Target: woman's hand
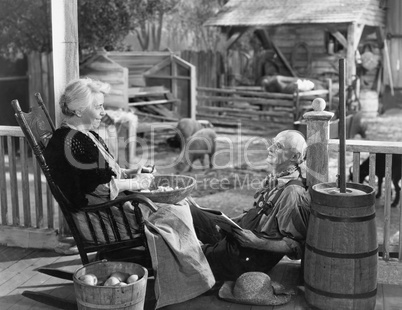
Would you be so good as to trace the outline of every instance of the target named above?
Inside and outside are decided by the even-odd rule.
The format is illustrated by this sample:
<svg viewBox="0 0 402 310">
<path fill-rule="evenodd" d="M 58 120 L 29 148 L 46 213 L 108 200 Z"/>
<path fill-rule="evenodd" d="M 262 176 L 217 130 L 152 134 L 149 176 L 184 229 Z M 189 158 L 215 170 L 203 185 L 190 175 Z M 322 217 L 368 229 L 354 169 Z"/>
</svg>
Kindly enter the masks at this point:
<svg viewBox="0 0 402 310">
<path fill-rule="evenodd" d="M 148 166 L 143 166 L 140 171 L 140 173 L 151 173 L 155 174 L 156 172 L 156 170 L 155 165 L 146 165 Z"/>
<path fill-rule="evenodd" d="M 131 181 L 130 184 L 135 188 L 129 189 L 132 190 L 140 190 L 149 189 L 154 179 L 155 178 L 153 174 L 147 173 L 145 174 L 140 174 L 136 175 L 133 179 L 129 180 Z"/>
<path fill-rule="evenodd" d="M 123 171 L 122 175 L 125 176 L 122 178 L 128 178 L 128 179 L 136 177 L 135 176 L 135 175 L 143 173 L 151 173 L 155 174 L 156 172 L 155 165 L 148 165 L 146 166 L 140 166 L 135 168 L 127 169 L 123 169 Z"/>
</svg>

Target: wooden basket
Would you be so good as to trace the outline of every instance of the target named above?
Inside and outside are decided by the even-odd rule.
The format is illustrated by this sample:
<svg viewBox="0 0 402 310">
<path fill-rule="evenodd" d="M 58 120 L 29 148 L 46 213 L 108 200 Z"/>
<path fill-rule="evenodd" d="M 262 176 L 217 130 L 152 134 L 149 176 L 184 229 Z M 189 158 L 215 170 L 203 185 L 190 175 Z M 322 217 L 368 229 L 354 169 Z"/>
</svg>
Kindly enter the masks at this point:
<svg viewBox="0 0 402 310">
<path fill-rule="evenodd" d="M 102 309 L 139 310 L 144 308 L 148 270 L 138 264 L 126 262 L 108 262 L 104 260 L 88 264 L 80 268 L 74 273 L 73 278 L 77 304 L 79 310 L 97 310 Z M 118 271 L 130 274 L 138 274 L 139 280 L 126 286 L 104 286 L 96 285 L 94 286 L 86 284 L 78 279 L 85 274 L 94 274 L 98 279 L 100 283 L 105 281 L 112 273 Z"/>
</svg>

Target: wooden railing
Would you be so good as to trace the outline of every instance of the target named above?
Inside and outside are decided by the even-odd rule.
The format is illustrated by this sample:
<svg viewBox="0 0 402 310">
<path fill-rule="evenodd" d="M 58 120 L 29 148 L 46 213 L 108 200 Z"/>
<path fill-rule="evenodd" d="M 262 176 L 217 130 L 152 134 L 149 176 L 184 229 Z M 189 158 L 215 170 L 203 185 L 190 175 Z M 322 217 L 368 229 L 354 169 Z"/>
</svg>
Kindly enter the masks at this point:
<svg viewBox="0 0 402 310">
<path fill-rule="evenodd" d="M 384 225 L 383 244 L 380 244 L 380 251 L 383 252 L 383 256 L 384 260 L 389 260 L 391 251 L 393 252 L 397 249 L 399 261 L 402 261 L 402 235 L 399 233 L 399 245 L 396 249 L 391 247 L 390 242 L 391 206 L 391 193 L 392 181 L 391 177 L 392 167 L 392 154 L 402 154 L 402 142 L 396 142 L 372 141 L 360 140 L 346 140 L 346 152 L 353 152 L 353 182 L 359 183 L 361 157 L 361 153 L 369 153 L 369 185 L 376 189 L 375 183 L 376 179 L 375 171 L 376 159 L 376 154 L 385 154 L 385 180 L 382 187 L 385 188 L 384 207 Z M 329 151 L 339 151 L 339 140 L 334 140 L 332 139 L 328 141 Z M 399 205 L 399 232 L 402 228 L 402 201 L 400 198 Z"/>
<path fill-rule="evenodd" d="M 11 226 L 25 228 L 51 229 L 64 232 L 62 218 L 58 211 L 58 206 L 53 198 L 38 164 L 32 155 L 22 132 L 19 127 L 5 126 L 0 126 L 0 222 L 1 226 Z M 354 182 L 358 182 L 361 153 L 369 153 L 370 163 L 369 182 L 371 186 L 375 188 L 375 157 L 377 153 L 386 154 L 385 182 L 384 231 L 382 250 L 384 261 L 389 259 L 391 250 L 390 241 L 391 189 L 391 176 L 392 154 L 402 154 L 402 143 L 358 140 L 346 140 L 346 152 L 353 152 L 353 160 Z M 328 125 L 318 126 L 315 122 L 315 132 L 322 130 L 328 130 L 321 136 L 308 131 L 308 144 L 314 144 L 314 136 L 319 138 L 324 147 L 315 148 L 319 151 L 309 156 L 307 164 L 314 164 L 318 166 L 310 168 L 320 176 L 320 182 L 328 182 L 328 151 L 337 151 L 339 147 L 339 140 L 322 140 L 326 135 L 329 139 Z M 402 228 L 402 199 L 399 203 L 399 232 Z M 399 261 L 402 261 L 402 237 L 400 233 L 398 251 Z M 320 118 L 319 122 L 326 123 Z M 321 159 L 314 160 L 313 156 Z"/>
<path fill-rule="evenodd" d="M 36 160 L 33 156 L 29 146 L 20 128 L 16 126 L 0 126 L 0 204 L 1 202 L 0 223 L 3 226 L 11 226 L 25 228 L 52 229 L 58 230 L 60 221 L 58 207 L 49 189 L 45 178 Z"/>
<path fill-rule="evenodd" d="M 339 152 L 339 140 L 329 139 L 329 123 L 334 114 L 324 110 L 325 106 L 321 104 L 317 101 L 312 103 L 313 111 L 305 113 L 303 116 L 307 124 L 307 142 L 309 151 L 307 155 L 307 185 L 312 186 L 318 183 L 329 182 L 329 151 L 335 151 Z M 385 154 L 386 159 L 385 168 L 385 184 L 384 227 L 383 244 L 379 243 L 379 250 L 383 255 L 383 260 L 390 260 L 390 233 L 391 201 L 391 178 L 392 154 L 402 154 L 402 142 L 396 142 L 371 141 L 363 140 L 346 140 L 346 152 L 353 152 L 353 182 L 359 182 L 360 166 L 361 153 L 369 153 L 369 184 L 374 188 L 376 177 L 375 172 L 376 154 L 380 153 Z M 399 245 L 392 252 L 397 252 L 399 261 L 402 261 L 402 237 L 399 233 Z M 402 228 L 402 203 L 400 200 L 399 205 L 399 232 Z"/>
</svg>

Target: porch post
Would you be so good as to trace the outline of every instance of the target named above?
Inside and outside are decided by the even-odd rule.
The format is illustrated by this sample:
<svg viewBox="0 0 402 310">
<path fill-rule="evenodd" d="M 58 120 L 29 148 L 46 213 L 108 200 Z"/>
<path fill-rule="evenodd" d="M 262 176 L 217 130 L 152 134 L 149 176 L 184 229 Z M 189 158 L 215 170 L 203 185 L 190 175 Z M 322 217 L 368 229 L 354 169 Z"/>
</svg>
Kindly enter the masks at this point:
<svg viewBox="0 0 402 310">
<path fill-rule="evenodd" d="M 328 151 L 329 129 L 329 122 L 335 113 L 324 111 L 326 103 L 322 98 L 315 98 L 312 103 L 313 111 L 305 113 L 302 117 L 306 120 L 307 126 L 307 146 L 308 144 L 306 166 L 307 164 L 307 185 L 312 186 L 318 183 L 328 182 Z"/>
<path fill-rule="evenodd" d="M 79 63 L 78 40 L 78 17 L 77 0 L 51 0 L 52 41 L 53 55 L 54 98 L 55 114 L 55 121 L 56 127 L 59 127 L 61 120 L 60 108 L 58 103 L 61 95 L 67 83 L 79 77 Z M 63 216 L 59 211 L 59 231 L 63 236 L 68 229 Z"/>
<path fill-rule="evenodd" d="M 79 77 L 79 64 L 78 41 L 78 23 L 77 0 L 51 0 L 52 34 L 53 62 L 54 89 L 55 107 L 55 117 L 56 127 L 58 127 L 60 123 L 60 108 L 58 104 L 61 95 L 67 83 Z"/>
</svg>

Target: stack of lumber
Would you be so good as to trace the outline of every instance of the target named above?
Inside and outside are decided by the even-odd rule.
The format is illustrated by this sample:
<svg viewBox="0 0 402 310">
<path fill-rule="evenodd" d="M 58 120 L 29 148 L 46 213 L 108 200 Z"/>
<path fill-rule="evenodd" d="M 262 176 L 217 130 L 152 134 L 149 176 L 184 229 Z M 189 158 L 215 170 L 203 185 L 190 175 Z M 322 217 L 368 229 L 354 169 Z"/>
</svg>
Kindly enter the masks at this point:
<svg viewBox="0 0 402 310">
<path fill-rule="evenodd" d="M 211 122 L 214 126 L 223 127 L 237 128 L 241 127 L 244 132 L 249 131 L 279 131 L 284 129 L 293 127 L 293 122 L 299 119 L 304 112 L 310 109 L 312 100 L 317 97 L 325 97 L 329 95 L 329 90 L 316 90 L 304 92 L 287 93 L 267 92 L 260 87 L 251 87 L 239 86 L 232 88 L 214 88 L 198 87 L 197 106 L 197 119 L 205 119 Z"/>
<path fill-rule="evenodd" d="M 177 106 L 180 102 L 180 100 L 174 98 L 170 92 L 162 86 L 154 86 L 150 87 L 133 87 L 129 88 L 128 93 L 129 100 L 128 107 L 139 117 L 139 124 L 137 129 L 137 133 L 145 133 L 147 132 L 165 130 L 176 126 L 179 117 L 177 113 Z"/>
<path fill-rule="evenodd" d="M 262 130 L 291 127 L 293 123 L 294 103 L 294 94 L 268 93 L 254 89 L 225 89 L 199 87 L 197 99 L 198 103 L 197 108 L 197 118 L 209 120 L 214 126 L 231 127 L 241 127 L 247 129 L 258 130 Z"/>
</svg>

